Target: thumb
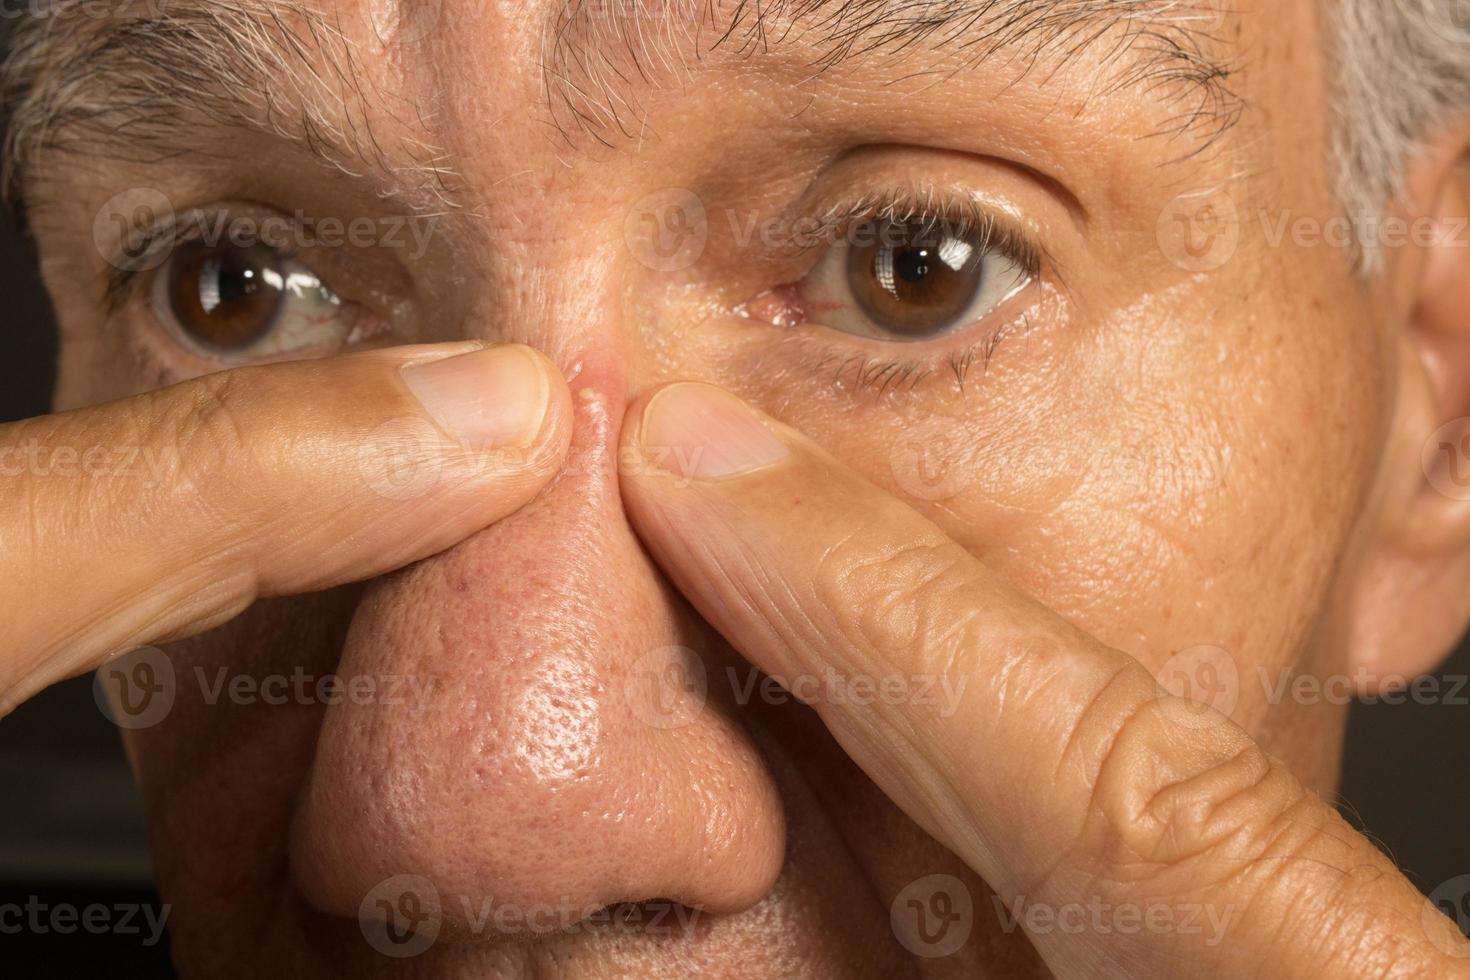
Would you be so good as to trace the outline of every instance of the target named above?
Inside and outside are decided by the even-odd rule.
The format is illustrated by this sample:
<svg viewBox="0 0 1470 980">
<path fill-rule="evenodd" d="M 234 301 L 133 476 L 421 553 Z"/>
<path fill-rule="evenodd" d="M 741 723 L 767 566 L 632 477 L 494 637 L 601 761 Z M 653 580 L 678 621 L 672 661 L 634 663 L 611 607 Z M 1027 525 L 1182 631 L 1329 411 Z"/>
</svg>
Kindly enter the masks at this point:
<svg viewBox="0 0 1470 980">
<path fill-rule="evenodd" d="M 570 440 L 571 406 L 565 383 L 546 358 L 526 347 L 457 344 L 376 350 L 344 357 L 256 366 L 216 374 L 106 405 L 0 426 L 0 633 L 9 641 L 0 655 L 0 715 L 55 680 L 94 668 L 113 653 L 199 632 L 232 618 L 259 597 L 317 590 L 380 574 L 442 550 L 523 506 L 559 470 Z"/>
</svg>

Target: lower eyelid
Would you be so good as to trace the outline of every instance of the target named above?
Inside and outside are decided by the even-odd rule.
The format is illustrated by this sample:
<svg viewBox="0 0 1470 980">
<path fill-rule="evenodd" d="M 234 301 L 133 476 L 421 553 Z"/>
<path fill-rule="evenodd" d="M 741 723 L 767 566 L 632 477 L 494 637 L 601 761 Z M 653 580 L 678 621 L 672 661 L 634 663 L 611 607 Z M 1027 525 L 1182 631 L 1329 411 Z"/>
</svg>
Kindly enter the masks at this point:
<svg viewBox="0 0 1470 980">
<path fill-rule="evenodd" d="M 962 396 L 987 375 L 992 361 L 1017 341 L 1053 317 L 1035 281 L 1009 302 L 1004 317 L 988 328 L 974 323 L 933 339 L 903 343 L 886 342 L 842 332 L 815 322 L 794 326 L 778 326 L 763 319 L 734 313 L 740 332 L 760 331 L 760 335 L 749 339 L 748 353 L 736 375 L 781 378 L 784 387 L 793 378 L 806 378 L 844 397 L 869 396 L 909 397 Z"/>
</svg>

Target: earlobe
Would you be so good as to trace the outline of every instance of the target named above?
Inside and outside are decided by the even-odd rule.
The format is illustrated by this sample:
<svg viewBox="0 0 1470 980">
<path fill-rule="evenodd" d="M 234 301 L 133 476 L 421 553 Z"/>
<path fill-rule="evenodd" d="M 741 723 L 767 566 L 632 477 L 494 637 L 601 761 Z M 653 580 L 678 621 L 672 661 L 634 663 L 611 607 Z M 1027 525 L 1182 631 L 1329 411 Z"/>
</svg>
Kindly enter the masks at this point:
<svg viewBox="0 0 1470 980">
<path fill-rule="evenodd" d="M 1466 156 L 1466 133 L 1432 147 L 1412 162 L 1405 197 L 1398 203 L 1412 242 L 1387 257 L 1398 366 L 1395 415 L 1390 427 L 1376 499 L 1376 525 L 1366 549 L 1354 603 L 1354 625 L 1350 657 L 1364 693 L 1431 670 L 1457 644 L 1470 620 L 1470 172 Z"/>
</svg>

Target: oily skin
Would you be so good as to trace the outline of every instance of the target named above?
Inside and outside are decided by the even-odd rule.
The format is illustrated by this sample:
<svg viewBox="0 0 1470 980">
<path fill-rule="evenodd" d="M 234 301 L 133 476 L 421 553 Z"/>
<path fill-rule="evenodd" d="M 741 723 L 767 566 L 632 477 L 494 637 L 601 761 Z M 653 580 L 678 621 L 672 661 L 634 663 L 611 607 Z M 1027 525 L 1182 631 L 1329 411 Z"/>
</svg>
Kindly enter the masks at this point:
<svg viewBox="0 0 1470 980">
<path fill-rule="evenodd" d="M 736 703 L 726 669 L 749 670 L 657 565 L 628 520 L 617 464 L 624 417 L 640 393 L 681 378 L 719 384 L 808 438 L 856 474 L 920 512 L 1010 587 L 1102 643 L 1160 673 L 1175 652 L 1205 645 L 1227 650 L 1243 679 L 1232 717 L 1315 792 L 1334 790 L 1343 710 L 1332 704 L 1269 703 L 1258 673 L 1347 671 L 1349 606 L 1394 404 L 1393 298 L 1362 291 L 1340 249 L 1266 244 L 1258 221 L 1243 220 L 1234 257 L 1208 274 L 1179 267 L 1160 246 L 1159 220 L 1177 194 L 1225 184 L 1243 211 L 1329 216 L 1319 30 L 1309 4 L 1245 5 L 1223 35 L 1251 64 L 1235 81 L 1248 110 L 1236 127 L 1195 156 L 1189 135 L 1156 136 L 1164 111 L 1139 91 L 1095 92 L 1095 54 L 1011 87 L 1012 75 L 977 70 L 932 83 L 835 72 L 798 90 L 783 82 L 781 62 L 716 65 L 707 84 L 658 91 L 644 105 L 654 138 L 614 147 L 555 139 L 541 114 L 531 21 L 488 4 L 432 40 L 432 57 L 365 63 L 383 82 L 430 107 L 465 204 L 409 277 L 395 341 L 510 340 L 544 351 L 566 377 L 571 423 L 568 465 L 526 506 L 432 557 L 359 586 L 259 603 L 222 627 L 167 647 L 184 684 L 167 720 L 127 739 L 153 823 L 154 849 L 179 964 L 200 975 L 285 963 L 288 973 L 453 976 L 1011 976 L 1042 969 L 1025 935 L 1004 929 L 981 879 L 898 810 L 803 708 Z M 728 311 L 789 277 L 791 260 L 736 244 L 725 212 L 776 214 L 801 195 L 828 196 L 917 173 L 972 189 L 1035 232 L 1055 261 L 1027 316 L 961 384 L 941 366 L 908 390 L 875 391 L 833 365 L 880 348 L 818 328 L 793 333 Z M 309 169 L 293 146 L 261 145 L 253 171 L 220 164 L 75 173 L 69 198 L 37 210 L 37 241 L 64 335 L 59 402 L 73 408 L 197 372 L 131 309 L 101 323 L 90 216 L 123 185 L 160 186 L 174 201 L 247 200 L 347 214 L 370 208 L 371 190 Z M 428 678 L 434 694 L 398 705 L 208 704 L 192 678 L 230 672 Z M 487 933 L 462 912 L 488 899 L 511 906 L 587 907 L 660 898 L 704 909 L 688 941 L 595 925 L 538 937 Z M 353 916 L 376 883 L 405 871 L 430 877 L 445 900 L 443 937 L 418 959 L 396 962 L 369 949 Z M 976 898 L 976 928 L 964 950 L 939 961 L 912 957 L 888 928 L 888 906 L 908 883 L 935 872 L 957 876 Z M 692 188 L 713 216 L 705 256 L 677 272 L 653 270 L 626 244 L 624 221 L 641 197 L 668 188 Z M 627 678 L 643 657 L 672 645 L 701 651 L 710 676 L 710 705 L 686 725 L 661 729 L 629 705 Z"/>
</svg>

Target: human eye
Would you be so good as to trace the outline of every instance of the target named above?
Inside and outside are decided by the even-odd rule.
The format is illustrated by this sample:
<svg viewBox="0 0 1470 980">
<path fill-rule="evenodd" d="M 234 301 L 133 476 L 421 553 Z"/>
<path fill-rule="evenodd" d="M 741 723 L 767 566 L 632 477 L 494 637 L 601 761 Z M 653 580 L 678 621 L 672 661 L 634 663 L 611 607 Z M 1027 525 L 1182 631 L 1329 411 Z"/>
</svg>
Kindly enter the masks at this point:
<svg viewBox="0 0 1470 980">
<path fill-rule="evenodd" d="M 199 211 L 172 219 L 166 225 L 143 232 L 108 289 L 114 301 L 132 309 L 130 313 L 157 342 L 150 344 L 157 360 L 177 375 L 266 360 L 329 354 L 367 343 L 390 332 L 388 323 L 365 304 L 346 299 L 318 266 L 342 264 L 327 261 L 322 249 L 302 248 L 288 223 L 271 223 Z"/>
<path fill-rule="evenodd" d="M 359 338 L 361 310 L 343 300 L 309 268 L 265 245 L 239 246 L 229 242 L 213 245 L 189 241 L 174 251 L 153 277 L 149 296 L 151 312 L 175 340 L 200 356 L 226 360 L 247 360 L 344 347 Z"/>
<path fill-rule="evenodd" d="M 745 305 L 744 314 L 782 327 L 820 326 L 859 338 L 902 344 L 931 341 L 980 329 L 1017 305 L 1040 275 L 1040 253 L 1023 232 L 969 199 L 909 190 L 863 200 L 818 218 L 819 257 L 802 278 L 770 290 Z"/>
</svg>

